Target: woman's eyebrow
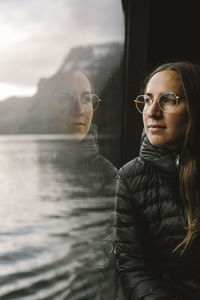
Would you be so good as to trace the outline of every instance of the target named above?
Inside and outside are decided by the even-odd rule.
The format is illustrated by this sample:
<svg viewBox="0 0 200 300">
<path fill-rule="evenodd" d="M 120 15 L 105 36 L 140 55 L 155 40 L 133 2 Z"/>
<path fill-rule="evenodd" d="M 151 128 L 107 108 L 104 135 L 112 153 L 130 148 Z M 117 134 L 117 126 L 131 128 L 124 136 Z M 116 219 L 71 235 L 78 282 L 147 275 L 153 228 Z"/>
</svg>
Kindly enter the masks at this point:
<svg viewBox="0 0 200 300">
<path fill-rule="evenodd" d="M 153 97 L 153 94 L 149 92 L 145 92 L 145 95 L 147 95 L 151 97 Z"/>
<path fill-rule="evenodd" d="M 90 91 L 84 91 L 84 92 L 80 94 L 82 95 L 89 94 L 93 93 Z"/>
</svg>

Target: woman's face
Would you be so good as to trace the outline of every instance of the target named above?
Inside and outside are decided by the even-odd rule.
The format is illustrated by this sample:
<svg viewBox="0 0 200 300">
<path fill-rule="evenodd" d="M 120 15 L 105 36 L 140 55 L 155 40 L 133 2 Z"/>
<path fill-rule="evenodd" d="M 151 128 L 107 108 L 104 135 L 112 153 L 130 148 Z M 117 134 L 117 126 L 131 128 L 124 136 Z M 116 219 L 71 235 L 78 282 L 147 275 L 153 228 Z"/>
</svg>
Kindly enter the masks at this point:
<svg viewBox="0 0 200 300">
<path fill-rule="evenodd" d="M 168 149 L 177 150 L 181 148 L 183 143 L 187 127 L 188 121 L 188 117 L 186 109 L 186 104 L 184 100 L 184 92 L 181 79 L 179 74 L 172 70 L 165 70 L 167 71 L 162 71 L 155 74 L 153 76 L 148 83 L 146 89 L 146 93 L 154 100 L 150 107 L 143 111 L 143 119 L 145 131 L 152 145 L 159 147 L 168 148 Z M 175 109 L 174 113 L 168 113 L 164 112 L 159 108 L 157 99 L 164 92 L 174 92 L 181 100 Z"/>
<path fill-rule="evenodd" d="M 81 101 L 81 97 L 91 92 L 91 86 L 89 81 L 83 73 L 79 71 L 74 71 L 67 73 L 65 78 L 59 84 L 59 92 L 63 93 L 63 97 L 58 98 L 55 103 L 55 113 L 57 121 L 57 126 L 60 133 L 68 134 L 72 135 L 75 140 L 81 140 L 85 137 L 88 132 L 91 125 L 92 120 L 93 116 L 93 112 L 92 103 L 84 104 Z M 70 100 L 68 98 L 66 91 L 69 92 L 69 95 L 73 95 L 75 101 L 69 105 Z"/>
</svg>

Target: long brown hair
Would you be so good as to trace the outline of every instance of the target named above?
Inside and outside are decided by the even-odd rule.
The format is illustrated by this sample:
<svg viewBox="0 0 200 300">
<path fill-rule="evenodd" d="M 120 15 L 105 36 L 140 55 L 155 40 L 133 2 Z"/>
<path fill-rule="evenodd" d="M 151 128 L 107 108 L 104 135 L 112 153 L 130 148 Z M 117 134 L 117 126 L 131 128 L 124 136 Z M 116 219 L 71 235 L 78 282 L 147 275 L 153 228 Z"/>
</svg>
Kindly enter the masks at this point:
<svg viewBox="0 0 200 300">
<path fill-rule="evenodd" d="M 188 223 L 186 236 L 183 240 L 174 250 L 175 252 L 178 248 L 183 247 L 182 254 L 188 249 L 189 249 L 192 243 L 195 239 L 198 233 L 200 233 L 200 137 L 199 139 L 200 131 L 200 66 L 186 61 L 182 61 L 180 62 L 175 62 L 163 64 L 157 68 L 146 78 L 146 85 L 155 73 L 166 70 L 175 70 L 180 76 L 182 82 L 185 95 L 186 107 L 188 115 L 188 124 L 182 149 L 180 162 L 179 183 L 179 187 L 180 197 L 186 210 Z"/>
</svg>

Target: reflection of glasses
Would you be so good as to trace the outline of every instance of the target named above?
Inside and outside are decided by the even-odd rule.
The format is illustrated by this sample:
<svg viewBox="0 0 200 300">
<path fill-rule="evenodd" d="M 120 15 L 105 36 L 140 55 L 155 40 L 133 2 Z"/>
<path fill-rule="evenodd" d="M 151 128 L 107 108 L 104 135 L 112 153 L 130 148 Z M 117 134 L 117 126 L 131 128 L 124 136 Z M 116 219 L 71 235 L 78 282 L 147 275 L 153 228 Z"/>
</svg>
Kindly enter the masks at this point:
<svg viewBox="0 0 200 300">
<path fill-rule="evenodd" d="M 172 92 L 165 92 L 161 94 L 158 99 L 151 99 L 149 95 L 139 95 L 134 101 L 136 105 L 137 110 L 141 113 L 147 109 L 148 110 L 152 104 L 154 100 L 158 100 L 158 105 L 160 109 L 164 112 L 169 113 L 173 113 L 175 110 L 180 100 L 178 96 L 176 96 L 176 94 Z"/>
<path fill-rule="evenodd" d="M 63 103 L 69 107 L 72 107 L 79 98 L 80 100 L 82 105 L 86 108 L 88 108 L 92 106 L 93 110 L 96 110 L 101 100 L 96 94 L 88 93 L 86 93 L 78 97 L 73 93 L 69 91 L 60 91 L 55 94 L 56 101 L 57 100 Z"/>
</svg>

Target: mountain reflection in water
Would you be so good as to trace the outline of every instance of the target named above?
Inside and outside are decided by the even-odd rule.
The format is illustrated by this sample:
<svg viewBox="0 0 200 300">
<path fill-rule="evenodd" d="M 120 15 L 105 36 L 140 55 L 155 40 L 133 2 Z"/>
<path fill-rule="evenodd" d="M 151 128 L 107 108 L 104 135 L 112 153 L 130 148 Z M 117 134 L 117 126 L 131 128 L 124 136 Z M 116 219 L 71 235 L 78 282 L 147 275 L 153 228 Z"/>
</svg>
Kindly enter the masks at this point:
<svg viewBox="0 0 200 300">
<path fill-rule="evenodd" d="M 115 282 L 115 274 L 114 259 L 112 253 L 112 244 L 113 234 L 112 221 L 114 206 L 115 179 L 108 184 L 110 192 L 103 192 L 102 185 L 95 186 L 96 174 L 86 174 L 83 179 L 81 168 L 75 173 L 64 163 L 68 158 L 64 155 L 60 157 L 58 162 L 55 158 L 60 153 L 65 153 L 68 141 L 58 136 L 39 136 L 0 136 L 0 199 L 1 203 L 0 216 L 1 221 L 0 234 L 1 245 L 0 250 L 0 300 L 19 299 L 37 300 L 41 299 L 72 300 L 114 300 Z M 91 186 L 83 183 L 87 178 L 91 182 Z M 97 192 L 90 189 L 92 185 Z"/>
</svg>

